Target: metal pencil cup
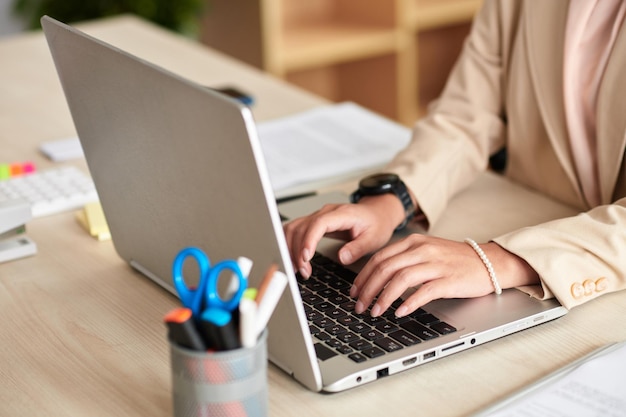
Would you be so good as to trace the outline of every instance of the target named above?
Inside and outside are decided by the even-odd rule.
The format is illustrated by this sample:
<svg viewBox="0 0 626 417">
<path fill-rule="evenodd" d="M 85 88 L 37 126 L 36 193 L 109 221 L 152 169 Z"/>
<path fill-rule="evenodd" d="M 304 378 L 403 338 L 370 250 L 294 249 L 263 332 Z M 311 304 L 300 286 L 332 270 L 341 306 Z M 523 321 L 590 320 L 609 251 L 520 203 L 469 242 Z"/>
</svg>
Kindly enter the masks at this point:
<svg viewBox="0 0 626 417">
<path fill-rule="evenodd" d="M 199 352 L 180 347 L 170 342 L 174 417 L 246 417 L 266 417 L 268 413 L 267 357 L 266 330 L 253 348 L 245 348 L 216 352 Z"/>
</svg>

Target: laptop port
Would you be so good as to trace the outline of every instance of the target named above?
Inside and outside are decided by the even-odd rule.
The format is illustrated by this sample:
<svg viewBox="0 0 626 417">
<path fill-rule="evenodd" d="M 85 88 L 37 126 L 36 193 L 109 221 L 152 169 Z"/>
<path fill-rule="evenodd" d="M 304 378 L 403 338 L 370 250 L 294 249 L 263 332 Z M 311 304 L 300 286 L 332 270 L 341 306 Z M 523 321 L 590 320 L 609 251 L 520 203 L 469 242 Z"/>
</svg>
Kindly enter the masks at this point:
<svg viewBox="0 0 626 417">
<path fill-rule="evenodd" d="M 385 377 L 389 375 L 389 368 L 384 368 L 377 371 L 377 379 L 379 379 Z"/>
<path fill-rule="evenodd" d="M 417 359 L 417 357 L 412 357 L 414 358 L 407 359 L 402 362 L 403 367 L 404 366 L 408 366 L 413 364 L 416 363 Z"/>
<path fill-rule="evenodd" d="M 466 343 L 464 342 L 460 342 L 460 343 L 450 346 L 447 347 L 442 349 L 442 352 L 444 352 L 464 345 Z"/>
<path fill-rule="evenodd" d="M 436 356 L 436 352 L 434 351 L 427 353 L 423 355 L 423 360 L 426 360 L 434 358 Z"/>
</svg>

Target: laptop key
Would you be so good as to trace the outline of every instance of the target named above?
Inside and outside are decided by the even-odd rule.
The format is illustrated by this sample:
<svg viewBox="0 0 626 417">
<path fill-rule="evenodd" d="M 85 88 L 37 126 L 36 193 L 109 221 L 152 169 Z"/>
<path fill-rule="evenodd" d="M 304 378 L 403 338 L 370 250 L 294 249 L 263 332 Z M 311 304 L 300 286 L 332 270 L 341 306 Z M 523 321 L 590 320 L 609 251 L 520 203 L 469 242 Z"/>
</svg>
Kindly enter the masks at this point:
<svg viewBox="0 0 626 417">
<path fill-rule="evenodd" d="M 316 353 L 317 358 L 321 360 L 322 361 L 324 361 L 338 355 L 335 351 L 321 343 L 316 343 L 314 346 Z"/>
<path fill-rule="evenodd" d="M 395 324 L 388 322 L 383 322 L 376 325 L 375 328 L 379 331 L 384 333 L 388 333 L 400 329 Z"/>
<path fill-rule="evenodd" d="M 335 293 L 337 294 L 327 297 L 328 301 L 331 302 L 336 305 L 340 306 L 344 303 L 345 303 L 351 300 L 347 297 L 338 293 Z"/>
<path fill-rule="evenodd" d="M 331 287 L 335 289 L 346 289 L 351 287 L 350 283 L 344 280 L 335 278 L 335 279 L 328 281 L 327 284 Z"/>
<path fill-rule="evenodd" d="M 337 336 L 338 339 L 345 343 L 350 343 L 360 339 L 361 338 L 357 335 L 351 332 L 346 332 L 348 333 L 344 333 Z"/>
<path fill-rule="evenodd" d="M 386 338 L 381 338 L 374 341 L 375 344 L 380 347 L 384 349 L 385 351 L 390 352 L 396 351 L 404 348 L 404 346 L 394 340 L 390 338 L 384 337 Z"/>
<path fill-rule="evenodd" d="M 309 321 L 313 321 L 323 318 L 323 314 L 320 312 L 313 310 L 311 311 L 306 313 Z"/>
<path fill-rule="evenodd" d="M 354 317 L 350 315 L 345 315 L 336 319 L 338 323 L 345 326 L 349 326 L 354 325 L 359 323 L 359 320 Z M 359 332 L 361 331 L 356 331 Z"/>
<path fill-rule="evenodd" d="M 431 325 L 430 327 L 439 333 L 443 335 L 452 333 L 457 331 L 458 330 L 454 327 L 445 322 L 439 322 Z"/>
<path fill-rule="evenodd" d="M 353 331 L 357 333 L 361 333 L 372 330 L 371 329 L 371 327 L 366 324 L 361 322 L 357 322 L 349 326 L 349 328 Z"/>
<path fill-rule="evenodd" d="M 322 332 L 321 331 L 321 330 L 317 327 L 313 325 L 310 325 L 309 328 L 310 332 L 312 335 L 316 335 Z"/>
<path fill-rule="evenodd" d="M 430 314 L 426 314 L 416 317 L 416 320 L 420 323 L 424 325 L 430 326 L 431 324 L 436 323 L 440 321 L 437 317 L 429 313 Z"/>
<path fill-rule="evenodd" d="M 331 319 L 326 317 L 323 317 L 319 319 L 314 321 L 313 323 L 318 327 L 322 328 L 326 328 L 337 324 L 332 320 Z"/>
<path fill-rule="evenodd" d="M 410 321 L 401 324 L 401 327 L 411 333 L 417 336 L 423 340 L 428 340 L 436 338 L 440 335 L 424 326 L 414 321 Z"/>
<path fill-rule="evenodd" d="M 356 341 L 350 343 L 350 346 L 357 350 L 362 350 L 371 348 L 373 345 L 370 343 L 362 339 L 358 339 L 360 340 L 354 340 Z"/>
<path fill-rule="evenodd" d="M 343 344 L 341 341 L 333 338 L 326 341 L 325 343 L 329 346 L 336 349 L 337 348 L 341 347 Z"/>
<path fill-rule="evenodd" d="M 336 348 L 337 351 L 342 354 L 349 354 L 353 352 L 354 350 L 348 346 L 344 345 L 343 345 Z"/>
<path fill-rule="evenodd" d="M 336 336 L 347 332 L 347 329 L 342 326 L 338 325 L 335 325 L 325 328 L 325 331 L 330 334 L 334 336 Z"/>
<path fill-rule="evenodd" d="M 378 347 L 374 346 L 372 347 L 367 349 L 361 350 L 361 353 L 370 358 L 375 358 L 381 356 L 385 354 L 385 351 Z"/>
<path fill-rule="evenodd" d="M 328 302 L 324 301 L 322 301 L 322 302 L 315 304 L 315 308 L 320 311 L 324 311 L 323 312 L 334 309 L 335 307 L 334 305 Z"/>
<path fill-rule="evenodd" d="M 354 311 L 354 308 L 356 304 L 356 301 L 350 300 L 340 305 L 341 308 L 347 311 Z"/>
<path fill-rule="evenodd" d="M 405 345 L 405 346 L 409 346 L 421 343 L 421 340 L 417 337 L 404 330 L 399 330 L 389 334 L 390 337 Z"/>
<path fill-rule="evenodd" d="M 339 319 L 348 315 L 348 313 L 343 310 L 339 308 L 337 308 L 327 311 L 325 311 L 326 315 L 333 318 L 334 319 Z"/>
<path fill-rule="evenodd" d="M 315 335 L 315 337 L 321 341 L 326 341 L 332 338 L 332 336 L 325 332 L 322 332 Z"/>
<path fill-rule="evenodd" d="M 376 330 L 371 330 L 361 333 L 362 336 L 368 340 L 372 341 L 383 337 L 384 335 L 380 332 Z"/>
<path fill-rule="evenodd" d="M 357 352 L 350 354 L 348 357 L 352 360 L 357 363 L 359 363 L 363 362 L 367 360 L 367 357 L 364 355 L 358 352 Z"/>
<path fill-rule="evenodd" d="M 323 298 L 315 294 L 307 294 L 303 296 L 302 297 L 302 301 L 310 305 L 315 305 L 324 302 Z"/>
<path fill-rule="evenodd" d="M 330 300 L 331 299 L 337 296 L 340 296 L 340 294 L 335 290 L 331 288 L 326 288 L 318 292 L 318 296 L 319 295 L 326 298 Z"/>
</svg>

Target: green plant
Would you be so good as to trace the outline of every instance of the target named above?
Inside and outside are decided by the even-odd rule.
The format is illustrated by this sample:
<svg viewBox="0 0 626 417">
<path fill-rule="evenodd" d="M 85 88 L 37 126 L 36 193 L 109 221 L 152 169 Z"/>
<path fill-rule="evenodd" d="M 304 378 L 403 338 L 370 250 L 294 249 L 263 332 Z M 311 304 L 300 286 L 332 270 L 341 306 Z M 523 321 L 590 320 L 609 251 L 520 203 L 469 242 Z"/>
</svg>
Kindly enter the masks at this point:
<svg viewBox="0 0 626 417">
<path fill-rule="evenodd" d="M 35 29 L 40 27 L 40 16 L 48 15 L 58 20 L 68 23 L 126 13 L 135 14 L 162 26 L 189 35 L 195 35 L 197 32 L 199 17 L 206 0 L 14 0 L 13 9 L 16 14 L 24 19 L 28 27 Z"/>
</svg>

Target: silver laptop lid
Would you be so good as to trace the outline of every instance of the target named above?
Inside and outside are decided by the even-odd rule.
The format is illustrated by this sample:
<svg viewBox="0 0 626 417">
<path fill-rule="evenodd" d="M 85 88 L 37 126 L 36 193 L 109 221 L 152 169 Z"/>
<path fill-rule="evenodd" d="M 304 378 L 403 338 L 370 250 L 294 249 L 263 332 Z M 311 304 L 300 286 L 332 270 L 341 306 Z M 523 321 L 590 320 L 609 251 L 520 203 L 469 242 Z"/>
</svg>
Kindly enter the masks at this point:
<svg viewBox="0 0 626 417">
<path fill-rule="evenodd" d="M 285 292 L 270 322 L 268 348 L 270 358 L 312 390 L 321 390 L 321 379 L 303 310 L 295 307 L 293 296 L 299 293 L 289 259 L 280 219 L 250 110 L 242 104 L 142 60 L 48 17 L 42 17 L 42 24 L 91 173 L 109 226 L 116 251 L 126 261 L 172 293 L 171 265 L 178 251 L 187 246 L 198 246 L 206 252 L 212 261 L 245 256 L 254 261 L 249 285 L 257 286 L 265 270 L 274 262 L 290 277 L 289 290 Z"/>
</svg>

